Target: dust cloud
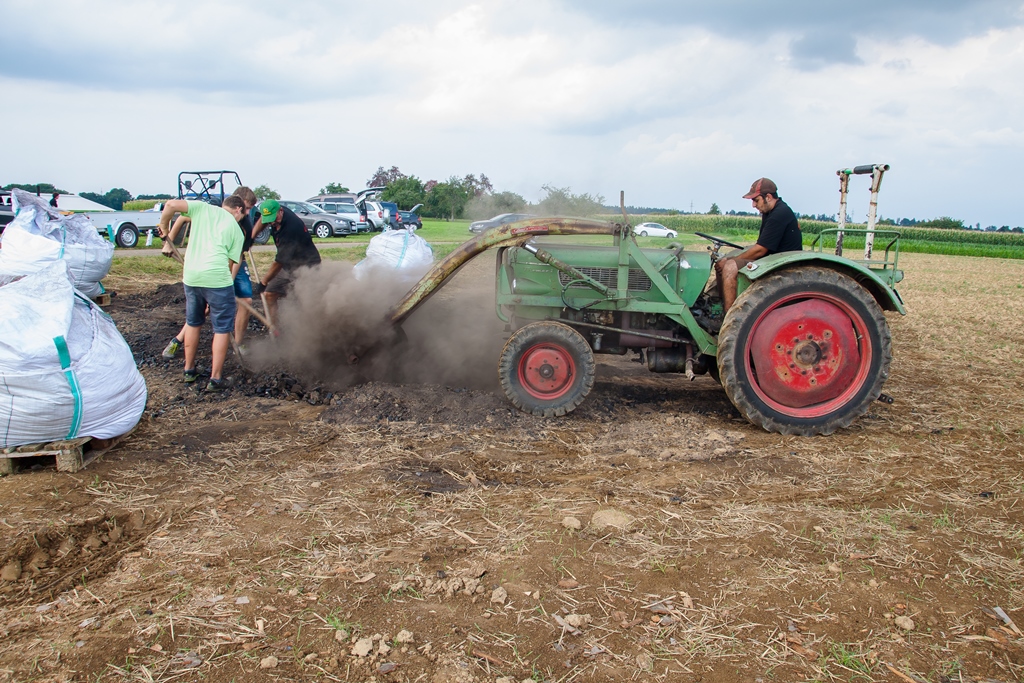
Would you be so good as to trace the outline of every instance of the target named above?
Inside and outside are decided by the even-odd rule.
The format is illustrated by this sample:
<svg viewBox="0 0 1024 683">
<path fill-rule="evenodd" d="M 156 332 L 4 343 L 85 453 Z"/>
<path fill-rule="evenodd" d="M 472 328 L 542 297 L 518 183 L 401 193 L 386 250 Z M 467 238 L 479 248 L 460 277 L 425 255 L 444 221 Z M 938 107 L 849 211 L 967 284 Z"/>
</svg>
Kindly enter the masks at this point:
<svg viewBox="0 0 1024 683">
<path fill-rule="evenodd" d="M 418 281 L 422 273 L 383 267 L 363 269 L 357 279 L 353 264 L 326 260 L 318 267 L 299 269 L 288 296 L 278 302 L 280 337 L 257 340 L 250 345 L 249 362 L 259 371 L 283 369 L 306 381 L 336 390 L 367 381 L 432 384 L 475 389 L 497 388 L 497 361 L 504 342 L 503 325 L 495 315 L 493 287 L 483 288 L 460 284 L 461 274 L 457 274 L 406 321 L 399 332 L 384 323 L 388 311 Z M 465 268 L 491 267 L 489 259 L 480 258 Z M 366 349 L 354 366 L 348 359 L 354 351 Z"/>
</svg>

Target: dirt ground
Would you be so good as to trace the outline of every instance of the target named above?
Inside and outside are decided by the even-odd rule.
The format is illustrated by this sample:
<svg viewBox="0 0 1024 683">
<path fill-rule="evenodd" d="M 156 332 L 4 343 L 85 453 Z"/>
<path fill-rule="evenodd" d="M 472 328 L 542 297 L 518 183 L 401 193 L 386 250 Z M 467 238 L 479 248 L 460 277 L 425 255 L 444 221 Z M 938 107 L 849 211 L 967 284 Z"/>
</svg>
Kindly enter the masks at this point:
<svg viewBox="0 0 1024 683">
<path fill-rule="evenodd" d="M 411 344 L 440 326 L 448 347 L 423 350 L 402 381 L 353 382 L 330 375 L 332 362 L 299 371 L 278 364 L 250 374 L 228 357 L 233 389 L 216 397 L 181 384 L 181 359 L 164 361 L 159 352 L 183 320 L 180 288 L 124 281 L 109 311 L 132 348 L 151 393 L 143 420 L 129 439 L 74 476 L 41 466 L 0 479 L 0 566 L 22 570 L 0 584 L 0 681 L 258 681 L 301 680 L 469 682 L 572 681 L 1021 681 L 1024 673 L 1024 511 L 1024 262 L 904 254 L 906 317 L 890 314 L 895 358 L 885 391 L 895 398 L 830 438 L 797 438 L 764 433 L 742 420 L 712 379 L 653 374 L 625 358 L 601 357 L 595 390 L 575 414 L 549 421 L 515 412 L 500 393 L 494 371 L 503 338 L 491 302 L 493 263 L 481 258 L 411 320 Z M 273 360 L 263 332 L 253 331 L 255 349 Z M 420 378 L 444 373 L 451 381 L 420 382 Z M 323 339 L 309 347 L 325 356 Z"/>
</svg>

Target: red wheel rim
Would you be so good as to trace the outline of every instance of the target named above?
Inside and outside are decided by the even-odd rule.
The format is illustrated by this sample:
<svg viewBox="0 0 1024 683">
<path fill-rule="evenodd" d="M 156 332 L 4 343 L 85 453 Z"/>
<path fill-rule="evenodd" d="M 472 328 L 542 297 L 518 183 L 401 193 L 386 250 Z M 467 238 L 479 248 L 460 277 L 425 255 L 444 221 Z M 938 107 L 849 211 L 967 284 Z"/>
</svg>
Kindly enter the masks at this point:
<svg viewBox="0 0 1024 683">
<path fill-rule="evenodd" d="M 744 359 L 746 371 L 755 394 L 770 408 L 784 415 L 808 419 L 824 416 L 844 406 L 858 394 L 869 375 L 874 353 L 868 328 L 862 316 L 841 298 L 821 293 L 802 293 L 782 298 L 760 315 L 751 328 L 749 347 Z"/>
<path fill-rule="evenodd" d="M 575 366 L 572 356 L 563 346 L 545 342 L 534 345 L 523 354 L 518 365 L 518 378 L 521 385 L 530 396 L 537 399 L 548 401 L 560 398 L 571 390 L 575 374 Z"/>
</svg>

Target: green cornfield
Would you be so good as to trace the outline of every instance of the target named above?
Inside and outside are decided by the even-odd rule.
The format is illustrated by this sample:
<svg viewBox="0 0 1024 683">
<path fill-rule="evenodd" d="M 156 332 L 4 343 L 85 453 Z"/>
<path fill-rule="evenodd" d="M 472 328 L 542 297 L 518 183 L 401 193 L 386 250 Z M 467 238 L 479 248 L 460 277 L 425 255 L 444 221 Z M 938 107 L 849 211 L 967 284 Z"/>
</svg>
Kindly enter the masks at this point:
<svg viewBox="0 0 1024 683">
<path fill-rule="evenodd" d="M 165 200 L 132 200 L 124 203 L 122 210 L 127 211 L 143 211 L 151 209 L 159 202 L 163 201 Z"/>
<path fill-rule="evenodd" d="M 1009 232 L 989 232 L 878 225 L 877 231 L 894 231 L 900 233 L 900 251 L 907 252 L 952 255 L 1024 259 L 1024 234 Z M 631 215 L 630 220 L 634 225 L 644 222 L 656 222 L 682 233 L 702 232 L 725 237 L 736 237 L 735 241 L 754 241 L 759 230 L 760 218 L 752 216 L 722 216 L 692 214 L 688 215 Z M 823 230 L 835 230 L 835 223 L 801 219 L 800 224 L 804 237 L 804 243 L 809 246 Z M 863 249 L 863 237 L 848 236 L 843 242 L 849 249 Z M 875 249 L 883 248 L 888 241 L 879 234 L 875 240 Z M 595 218 L 614 221 L 622 216 L 607 214 Z M 847 224 L 851 230 L 864 230 L 866 224 Z"/>
</svg>

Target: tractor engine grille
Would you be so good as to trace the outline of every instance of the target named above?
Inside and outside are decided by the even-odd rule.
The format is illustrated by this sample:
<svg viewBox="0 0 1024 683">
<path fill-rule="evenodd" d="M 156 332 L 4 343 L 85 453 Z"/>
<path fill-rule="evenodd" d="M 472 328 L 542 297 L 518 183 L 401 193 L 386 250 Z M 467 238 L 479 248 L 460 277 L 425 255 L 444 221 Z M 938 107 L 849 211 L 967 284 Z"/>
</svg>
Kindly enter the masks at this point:
<svg viewBox="0 0 1024 683">
<path fill-rule="evenodd" d="M 582 273 L 608 287 L 613 288 L 617 286 L 617 269 L 611 268 L 582 267 L 577 269 Z M 652 287 L 652 280 L 640 269 L 629 269 L 628 291 L 649 291 Z M 573 279 L 565 273 L 559 271 L 559 277 L 560 283 L 563 287 Z M 574 283 L 570 288 L 591 289 L 588 285 L 581 283 Z"/>
</svg>

